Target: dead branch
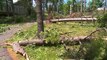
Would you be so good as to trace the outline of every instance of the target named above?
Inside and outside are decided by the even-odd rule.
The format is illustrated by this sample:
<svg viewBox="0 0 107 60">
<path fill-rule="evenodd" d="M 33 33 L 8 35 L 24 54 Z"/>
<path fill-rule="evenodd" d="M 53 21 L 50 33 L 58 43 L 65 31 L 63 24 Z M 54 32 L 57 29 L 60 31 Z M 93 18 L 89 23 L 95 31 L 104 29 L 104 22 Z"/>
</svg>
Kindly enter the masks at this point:
<svg viewBox="0 0 107 60">
<path fill-rule="evenodd" d="M 87 39 L 88 37 L 92 37 L 93 34 L 99 31 L 104 30 L 106 33 L 107 31 L 107 29 L 105 28 L 100 28 L 92 32 L 87 36 L 83 39 Z"/>
</svg>

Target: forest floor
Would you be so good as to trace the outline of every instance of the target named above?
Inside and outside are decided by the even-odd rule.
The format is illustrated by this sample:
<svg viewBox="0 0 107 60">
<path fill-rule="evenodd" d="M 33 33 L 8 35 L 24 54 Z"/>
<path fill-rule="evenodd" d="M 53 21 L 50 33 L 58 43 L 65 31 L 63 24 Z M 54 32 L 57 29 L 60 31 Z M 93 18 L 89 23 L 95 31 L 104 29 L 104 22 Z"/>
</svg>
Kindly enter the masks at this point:
<svg viewBox="0 0 107 60">
<path fill-rule="evenodd" d="M 53 24 L 55 23 L 49 24 L 45 24 L 45 34 L 49 36 L 46 38 L 44 38 L 48 41 L 56 42 L 59 40 L 57 39 L 60 35 L 58 34 L 62 34 L 68 32 L 72 32 L 67 34 L 64 36 L 72 37 L 79 36 L 83 35 L 81 36 L 85 36 L 87 35 L 96 29 L 96 26 L 94 24 L 90 23 L 89 24 L 85 23 L 72 23 L 70 22 L 66 23 L 60 22 L 62 23 L 57 23 Z M 19 24 L 13 25 L 7 30 L 0 35 L 0 41 L 1 43 L 5 42 L 5 41 L 10 43 L 12 42 L 16 42 L 26 40 L 31 40 L 36 38 L 36 35 L 35 37 L 37 30 L 37 24 L 35 23 L 22 23 L 24 24 Z M 61 60 L 65 58 L 65 55 L 63 58 L 64 53 L 66 53 L 65 49 L 64 49 L 63 45 L 53 46 L 41 46 L 29 45 L 25 47 L 23 47 L 27 53 L 30 59 L 33 60 Z M 0 53 L 0 60 L 10 60 L 8 59 L 13 60 L 25 60 L 25 58 L 18 54 L 18 55 L 14 52 L 12 51 L 12 47 L 8 46 L 7 48 L 1 44 L 0 45 L 2 45 L 0 51 L 1 52 L 3 53 Z M 5 55 L 2 55 L 3 54 Z"/>
<path fill-rule="evenodd" d="M 13 36 L 15 36 L 13 35 L 20 31 L 24 29 L 26 29 L 32 26 L 33 24 L 34 26 L 34 22 L 30 22 L 32 23 L 25 23 L 17 24 L 9 26 L 7 30 L 0 34 L 0 60 L 18 60 L 18 58 L 16 56 L 15 52 L 13 52 L 11 48 L 6 48 L 3 43 L 7 40 L 11 38 Z"/>
<path fill-rule="evenodd" d="M 48 43 L 48 41 L 55 42 L 57 43 L 59 39 L 58 39 L 60 35 L 61 34 L 69 32 L 68 33 L 68 34 L 63 35 L 66 37 L 74 37 L 81 36 L 85 36 L 89 35 L 92 31 L 96 30 L 96 26 L 92 23 L 84 23 L 86 22 L 82 23 L 78 23 L 68 22 L 67 23 L 61 22 L 57 22 L 59 23 L 45 24 L 45 30 L 43 34 L 44 37 L 45 35 L 44 40 L 45 38 Z M 64 57 L 64 54 L 66 54 L 66 52 L 63 45 L 51 46 L 39 46 L 33 45 L 29 45 L 24 47 L 23 47 L 27 53 L 30 59 L 31 60 L 62 60 L 67 56 L 65 55 Z M 36 38 L 35 33 L 36 35 L 37 29 L 37 24 L 34 25 L 28 29 L 27 29 L 23 31 L 21 31 L 13 36 L 12 38 L 7 41 L 8 42 L 12 43 L 11 42 L 23 41 L 28 40 L 32 40 Z M 18 55 L 16 56 L 21 58 L 18 59 L 20 60 L 25 60 L 22 56 Z M 49 37 L 46 37 L 47 36 Z"/>
</svg>

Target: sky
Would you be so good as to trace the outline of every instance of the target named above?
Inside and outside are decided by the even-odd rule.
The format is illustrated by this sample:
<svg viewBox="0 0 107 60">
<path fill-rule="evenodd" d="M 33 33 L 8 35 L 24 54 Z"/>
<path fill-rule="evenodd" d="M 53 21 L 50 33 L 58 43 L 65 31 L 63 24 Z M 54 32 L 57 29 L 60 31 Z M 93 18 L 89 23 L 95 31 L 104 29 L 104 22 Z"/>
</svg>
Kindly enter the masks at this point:
<svg viewBox="0 0 107 60">
<path fill-rule="evenodd" d="M 87 3 L 92 0 L 85 0 L 87 1 Z M 68 0 L 64 0 L 65 4 Z"/>
<path fill-rule="evenodd" d="M 68 0 L 64 0 L 65 4 L 67 1 Z"/>
<path fill-rule="evenodd" d="M 18 1 L 19 0 L 13 0 L 14 3 Z"/>
<path fill-rule="evenodd" d="M 13 0 L 14 3 L 18 1 L 19 0 Z M 64 0 L 65 4 L 68 0 Z M 85 0 L 88 2 L 89 2 L 89 0 Z"/>
</svg>

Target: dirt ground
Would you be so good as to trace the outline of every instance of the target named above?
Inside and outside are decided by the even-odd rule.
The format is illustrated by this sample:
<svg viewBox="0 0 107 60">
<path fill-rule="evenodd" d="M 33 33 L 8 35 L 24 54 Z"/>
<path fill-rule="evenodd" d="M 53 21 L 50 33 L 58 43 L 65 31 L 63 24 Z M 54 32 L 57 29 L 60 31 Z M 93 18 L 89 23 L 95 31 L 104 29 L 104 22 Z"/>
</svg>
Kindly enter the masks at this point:
<svg viewBox="0 0 107 60">
<path fill-rule="evenodd" d="M 18 60 L 17 55 L 12 49 L 13 48 L 7 48 L 4 46 L 4 42 L 9 39 L 13 36 L 15 36 L 13 35 L 21 30 L 26 29 L 32 26 L 33 24 L 34 26 L 34 22 L 30 22 L 32 23 L 27 23 L 19 24 L 9 27 L 9 29 L 1 34 L 0 37 L 0 60 Z"/>
</svg>

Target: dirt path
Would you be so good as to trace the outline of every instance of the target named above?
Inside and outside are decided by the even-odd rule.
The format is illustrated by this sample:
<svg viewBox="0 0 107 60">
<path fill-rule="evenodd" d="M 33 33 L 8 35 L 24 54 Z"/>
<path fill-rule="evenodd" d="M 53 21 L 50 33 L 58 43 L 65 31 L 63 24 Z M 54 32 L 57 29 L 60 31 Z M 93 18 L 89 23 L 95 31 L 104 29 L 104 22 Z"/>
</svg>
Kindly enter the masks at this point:
<svg viewBox="0 0 107 60">
<path fill-rule="evenodd" d="M 14 52 L 10 51 L 10 49 L 8 49 L 4 47 L 3 48 L 3 43 L 7 40 L 11 38 L 13 36 L 15 36 L 13 35 L 21 30 L 26 29 L 32 26 L 33 25 L 34 25 L 33 21 L 32 23 L 27 23 L 15 25 L 10 27 L 9 30 L 5 31 L 4 33 L 0 34 L 0 60 L 17 60 L 17 58 L 15 59 L 16 58 L 11 55 L 13 54 L 9 54 Z"/>
</svg>

